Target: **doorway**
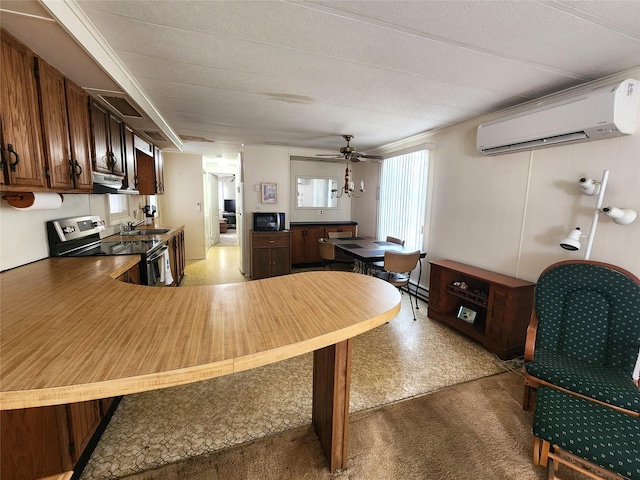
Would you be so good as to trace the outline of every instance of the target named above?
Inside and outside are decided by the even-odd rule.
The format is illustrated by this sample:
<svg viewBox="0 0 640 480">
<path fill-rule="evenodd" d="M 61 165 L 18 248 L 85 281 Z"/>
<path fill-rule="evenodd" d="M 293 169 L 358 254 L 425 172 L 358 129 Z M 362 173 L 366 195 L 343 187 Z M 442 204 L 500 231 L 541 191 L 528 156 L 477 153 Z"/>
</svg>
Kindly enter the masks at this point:
<svg viewBox="0 0 640 480">
<path fill-rule="evenodd" d="M 238 231 L 239 227 L 237 220 L 239 216 L 237 197 L 237 187 L 236 176 L 232 174 L 219 174 L 207 173 L 210 185 L 209 190 L 212 198 L 211 225 L 212 230 L 218 229 L 218 234 L 209 245 L 213 247 L 220 247 L 235 246 L 239 245 Z"/>
<path fill-rule="evenodd" d="M 205 229 L 207 252 L 222 247 L 226 248 L 235 247 L 238 253 L 233 256 L 238 258 L 238 269 L 242 272 L 242 229 L 243 225 L 242 218 L 242 184 L 240 180 L 241 164 L 241 154 L 236 154 L 235 158 L 225 158 L 221 155 L 217 155 L 216 158 L 204 157 L 203 162 L 205 192 Z"/>
</svg>

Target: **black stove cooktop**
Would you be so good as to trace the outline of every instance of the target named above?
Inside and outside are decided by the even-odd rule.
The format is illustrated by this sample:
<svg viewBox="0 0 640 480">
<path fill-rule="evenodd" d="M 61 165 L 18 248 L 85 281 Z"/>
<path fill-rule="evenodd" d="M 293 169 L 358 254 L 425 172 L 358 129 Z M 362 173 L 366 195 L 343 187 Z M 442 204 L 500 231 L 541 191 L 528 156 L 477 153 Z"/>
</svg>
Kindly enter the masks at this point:
<svg viewBox="0 0 640 480">
<path fill-rule="evenodd" d="M 88 216 L 72 217 L 47 222 L 47 233 L 49 242 L 50 256 L 54 257 L 63 256 L 69 257 L 103 255 L 139 255 L 148 256 L 167 243 L 165 241 L 148 239 L 142 240 L 133 240 L 102 241 L 99 234 L 105 230 L 105 223 L 97 216 Z"/>
<path fill-rule="evenodd" d="M 83 250 L 76 250 L 69 256 L 84 256 L 107 255 L 123 255 L 146 254 L 165 243 L 164 241 L 156 240 L 145 240 L 141 241 L 129 241 L 107 242 L 103 241 L 96 245 L 94 245 Z"/>
</svg>

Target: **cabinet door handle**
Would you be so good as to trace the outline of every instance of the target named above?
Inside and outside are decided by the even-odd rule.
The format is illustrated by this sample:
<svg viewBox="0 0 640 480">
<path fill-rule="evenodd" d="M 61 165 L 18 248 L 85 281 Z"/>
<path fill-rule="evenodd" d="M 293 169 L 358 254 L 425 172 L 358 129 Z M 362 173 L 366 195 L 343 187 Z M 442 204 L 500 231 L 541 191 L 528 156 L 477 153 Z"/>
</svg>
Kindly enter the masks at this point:
<svg viewBox="0 0 640 480">
<path fill-rule="evenodd" d="M 13 149 L 13 145 L 12 144 L 8 144 L 7 146 L 7 150 L 9 154 L 13 154 L 15 158 L 15 162 L 11 163 L 10 161 L 9 166 L 11 171 L 14 172 L 16 171 L 16 166 L 19 164 L 20 160 L 18 153 Z"/>
<path fill-rule="evenodd" d="M 269 243 L 275 243 L 275 240 L 270 240 Z"/>
<path fill-rule="evenodd" d="M 108 161 L 109 167 L 113 173 L 115 172 L 115 168 L 117 161 L 113 152 L 109 152 L 108 155 L 109 159 Z"/>
<path fill-rule="evenodd" d="M 80 178 L 83 172 L 82 166 L 80 165 L 78 161 L 75 161 L 75 164 L 76 178 Z"/>
</svg>

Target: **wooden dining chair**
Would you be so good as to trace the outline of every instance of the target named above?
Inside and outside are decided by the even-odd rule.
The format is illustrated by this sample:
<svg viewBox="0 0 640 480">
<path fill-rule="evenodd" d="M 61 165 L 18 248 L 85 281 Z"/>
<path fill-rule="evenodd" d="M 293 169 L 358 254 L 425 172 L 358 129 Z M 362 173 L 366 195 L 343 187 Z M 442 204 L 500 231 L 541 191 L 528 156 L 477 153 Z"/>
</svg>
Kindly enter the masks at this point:
<svg viewBox="0 0 640 480">
<path fill-rule="evenodd" d="M 366 270 L 372 274 L 375 274 L 380 271 L 384 269 L 384 261 L 379 261 L 377 262 L 373 262 L 366 265 Z M 391 243 L 397 244 L 401 246 L 405 246 L 405 240 L 400 239 L 392 236 L 386 236 L 386 242 Z"/>
<path fill-rule="evenodd" d="M 340 238 L 352 238 L 354 234 L 350 231 L 342 232 L 336 231 L 338 232 L 328 232 L 328 238 L 333 238 L 331 239 Z"/>
<path fill-rule="evenodd" d="M 387 242 L 402 245 L 400 246 L 404 246 L 405 242 L 406 241 L 395 237 L 389 236 L 387 236 L 386 239 Z"/>
<path fill-rule="evenodd" d="M 322 259 L 325 270 L 328 265 L 331 271 L 332 269 L 332 265 L 336 263 L 345 264 L 354 264 L 354 259 L 346 255 L 345 254 L 346 259 L 339 258 L 337 254 L 341 252 L 336 252 L 335 245 L 323 238 L 320 238 L 318 241 L 320 256 Z"/>
<path fill-rule="evenodd" d="M 347 264 L 355 264 L 355 259 L 354 259 L 342 251 L 339 250 L 335 252 L 335 261 L 340 263 Z M 329 239 L 346 238 L 353 238 L 353 232 L 349 231 L 341 232 L 328 232 L 327 234 Z"/>
<path fill-rule="evenodd" d="M 408 293 L 414 321 L 416 320 L 415 311 L 411 300 L 410 279 L 411 272 L 417 267 L 421 253 L 418 249 L 417 251 L 407 253 L 387 251 L 384 254 L 384 270 L 375 275 L 377 277 L 383 279 L 400 289 L 405 286 Z M 415 295 L 417 300 L 417 284 Z"/>
</svg>

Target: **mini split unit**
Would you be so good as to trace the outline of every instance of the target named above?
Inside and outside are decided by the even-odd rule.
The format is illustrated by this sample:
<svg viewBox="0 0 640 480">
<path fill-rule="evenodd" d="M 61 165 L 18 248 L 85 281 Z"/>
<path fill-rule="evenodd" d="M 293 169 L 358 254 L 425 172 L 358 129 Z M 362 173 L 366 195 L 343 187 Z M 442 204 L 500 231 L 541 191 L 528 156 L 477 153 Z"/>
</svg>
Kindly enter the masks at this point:
<svg viewBox="0 0 640 480">
<path fill-rule="evenodd" d="M 477 129 L 477 148 L 483 155 L 493 155 L 576 142 L 582 142 L 610 138 L 633 133 L 636 121 L 640 95 L 640 81 L 628 79 L 618 83 L 585 91 L 557 100 L 540 101 L 529 109 L 495 120 L 482 123 Z"/>
</svg>

